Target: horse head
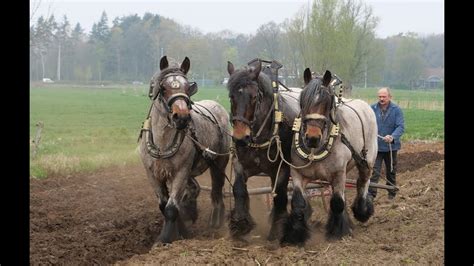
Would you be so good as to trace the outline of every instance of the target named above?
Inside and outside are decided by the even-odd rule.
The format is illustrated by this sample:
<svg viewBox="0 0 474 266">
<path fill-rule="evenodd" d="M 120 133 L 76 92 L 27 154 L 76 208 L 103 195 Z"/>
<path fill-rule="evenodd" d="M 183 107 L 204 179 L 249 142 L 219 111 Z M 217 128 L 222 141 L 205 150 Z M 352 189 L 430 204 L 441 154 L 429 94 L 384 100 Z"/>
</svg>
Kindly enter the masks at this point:
<svg viewBox="0 0 474 266">
<path fill-rule="evenodd" d="M 160 61 L 160 68 L 161 72 L 158 79 L 159 93 L 159 99 L 164 102 L 166 108 L 171 115 L 174 124 L 178 130 L 185 129 L 190 119 L 191 100 L 190 97 L 197 92 L 197 84 L 194 82 L 189 82 L 186 75 L 190 68 L 190 61 L 188 57 L 185 58 L 179 67 L 170 67 L 166 56 L 163 56 Z"/>
<path fill-rule="evenodd" d="M 262 64 L 260 61 L 253 65 L 238 70 L 234 70 L 234 66 L 229 60 L 227 69 L 230 76 L 227 86 L 229 91 L 229 95 L 231 107 L 231 121 L 233 125 L 233 139 L 237 145 L 244 146 L 248 144 L 251 139 L 251 129 L 255 119 L 255 115 L 259 99 L 263 93 L 259 88 L 258 78 L 262 68 Z"/>
<path fill-rule="evenodd" d="M 331 123 L 330 116 L 332 107 L 334 103 L 334 95 L 330 87 L 332 76 L 331 72 L 327 70 L 322 77 L 315 77 L 314 79 L 309 67 L 304 72 L 304 80 L 305 86 L 300 96 L 300 100 L 302 123 L 304 133 L 305 145 L 311 148 L 317 148 L 321 143 L 324 134 L 329 134 L 328 130 Z"/>
</svg>

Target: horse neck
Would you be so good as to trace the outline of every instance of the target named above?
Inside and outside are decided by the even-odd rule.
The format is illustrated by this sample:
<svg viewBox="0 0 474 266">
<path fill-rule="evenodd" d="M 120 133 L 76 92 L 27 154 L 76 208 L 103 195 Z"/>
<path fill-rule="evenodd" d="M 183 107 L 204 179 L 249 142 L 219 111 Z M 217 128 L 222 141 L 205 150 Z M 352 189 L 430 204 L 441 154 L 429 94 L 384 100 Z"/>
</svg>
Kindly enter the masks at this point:
<svg viewBox="0 0 474 266">
<path fill-rule="evenodd" d="M 173 141 L 174 137 L 177 132 L 177 129 L 169 125 L 168 116 L 168 111 L 164 107 L 162 102 L 156 101 L 153 105 L 150 116 L 151 116 L 151 125 L 154 143 L 159 147 L 163 147 L 164 148 L 169 146 Z"/>
</svg>

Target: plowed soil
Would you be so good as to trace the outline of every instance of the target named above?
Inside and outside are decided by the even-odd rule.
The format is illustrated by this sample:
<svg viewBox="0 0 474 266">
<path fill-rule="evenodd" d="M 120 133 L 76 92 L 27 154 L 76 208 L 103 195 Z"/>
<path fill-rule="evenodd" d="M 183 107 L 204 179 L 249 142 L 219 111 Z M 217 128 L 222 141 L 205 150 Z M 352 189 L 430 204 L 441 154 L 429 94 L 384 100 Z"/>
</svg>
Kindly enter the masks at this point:
<svg viewBox="0 0 474 266">
<path fill-rule="evenodd" d="M 231 241 L 226 226 L 216 231 L 205 227 L 210 210 L 210 194 L 202 189 L 198 202 L 199 218 L 190 228 L 192 239 L 174 241 L 171 245 L 154 245 L 154 240 L 159 233 L 163 223 L 154 192 L 148 182 L 142 165 L 108 168 L 93 173 L 50 177 L 44 180 L 30 179 L 30 264 L 109 264 L 131 265 L 142 264 L 252 264 L 256 265 L 281 263 L 328 264 L 397 264 L 401 263 L 442 264 L 444 260 L 444 142 L 413 142 L 404 144 L 400 152 L 397 180 L 400 190 L 394 201 L 387 200 L 387 191 L 381 190 L 374 202 L 375 214 L 364 224 L 357 222 L 349 210 L 354 226 L 353 235 L 338 241 L 327 241 L 324 237 L 324 227 L 327 216 L 320 197 L 314 197 L 311 201 L 314 211 L 311 220 L 312 237 L 304 247 L 280 247 L 276 242 L 268 242 L 266 238 L 269 228 L 267 220 L 268 208 L 265 195 L 251 196 L 251 212 L 258 225 L 247 238 L 248 243 Z M 249 179 L 249 188 L 269 186 L 270 182 L 268 177 L 253 177 Z M 355 190 L 348 187 L 346 195 L 349 205 L 354 200 Z M 201 185 L 209 185 L 209 177 L 207 173 L 197 179 Z M 231 198 L 225 198 L 226 211 L 230 210 Z M 230 189 L 227 183 L 225 189 Z"/>
</svg>

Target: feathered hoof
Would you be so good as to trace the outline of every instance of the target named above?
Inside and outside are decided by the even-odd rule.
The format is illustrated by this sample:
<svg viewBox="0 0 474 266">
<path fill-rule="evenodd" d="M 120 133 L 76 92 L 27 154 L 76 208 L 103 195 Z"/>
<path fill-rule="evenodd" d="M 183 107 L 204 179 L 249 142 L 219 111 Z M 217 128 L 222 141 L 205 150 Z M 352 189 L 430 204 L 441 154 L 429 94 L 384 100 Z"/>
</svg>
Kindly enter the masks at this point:
<svg viewBox="0 0 474 266">
<path fill-rule="evenodd" d="M 331 211 L 329 214 L 328 220 L 326 226 L 326 238 L 329 240 L 338 240 L 345 236 L 352 235 L 352 228 L 353 226 L 351 221 L 346 211 L 341 212 L 343 213 L 335 214 Z"/>
<path fill-rule="evenodd" d="M 284 223 L 283 228 L 283 236 L 280 241 L 281 244 L 286 244 L 302 246 L 310 237 L 310 231 L 308 226 L 304 218 L 304 214 L 296 214 L 292 213 L 287 219 Z"/>
<path fill-rule="evenodd" d="M 251 214 L 248 214 L 242 217 L 238 217 L 236 214 L 235 210 L 232 210 L 231 213 L 229 225 L 230 233 L 233 238 L 238 238 L 247 234 L 252 230 L 253 230 L 256 224 L 255 223 L 250 215 Z"/>
<path fill-rule="evenodd" d="M 361 222 L 366 222 L 374 213 L 374 208 L 373 204 L 372 197 L 369 196 L 365 198 L 365 199 L 361 197 L 357 198 L 354 202 L 352 206 L 352 210 L 353 212 L 354 218 Z"/>
</svg>

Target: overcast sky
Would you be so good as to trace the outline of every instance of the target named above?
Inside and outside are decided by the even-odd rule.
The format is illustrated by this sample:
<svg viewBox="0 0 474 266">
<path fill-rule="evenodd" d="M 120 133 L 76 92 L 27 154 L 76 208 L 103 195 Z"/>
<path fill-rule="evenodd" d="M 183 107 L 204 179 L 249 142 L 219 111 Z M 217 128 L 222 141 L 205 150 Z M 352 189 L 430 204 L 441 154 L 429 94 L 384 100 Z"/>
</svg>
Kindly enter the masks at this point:
<svg viewBox="0 0 474 266">
<path fill-rule="evenodd" d="M 259 26 L 272 20 L 278 23 L 282 22 L 287 18 L 291 18 L 304 6 L 313 0 L 209 0 L 205 1 L 199 0 L 140 0 L 134 1 L 126 0 L 30 0 L 30 17 L 32 7 L 39 3 L 40 7 L 34 17 L 34 21 L 41 15 L 54 14 L 57 20 L 61 20 L 64 13 L 73 25 L 79 22 L 86 32 L 90 32 L 92 25 L 100 19 L 102 11 L 106 11 L 110 24 L 115 17 L 137 14 L 141 16 L 147 12 L 170 18 L 183 25 L 187 25 L 197 29 L 204 33 L 215 32 L 228 29 L 237 33 L 254 34 Z M 374 13 L 380 20 L 376 31 L 377 37 L 383 38 L 403 32 L 411 31 L 425 35 L 435 33 L 444 33 L 444 0 L 364 0 L 368 5 L 372 6 Z"/>
</svg>

